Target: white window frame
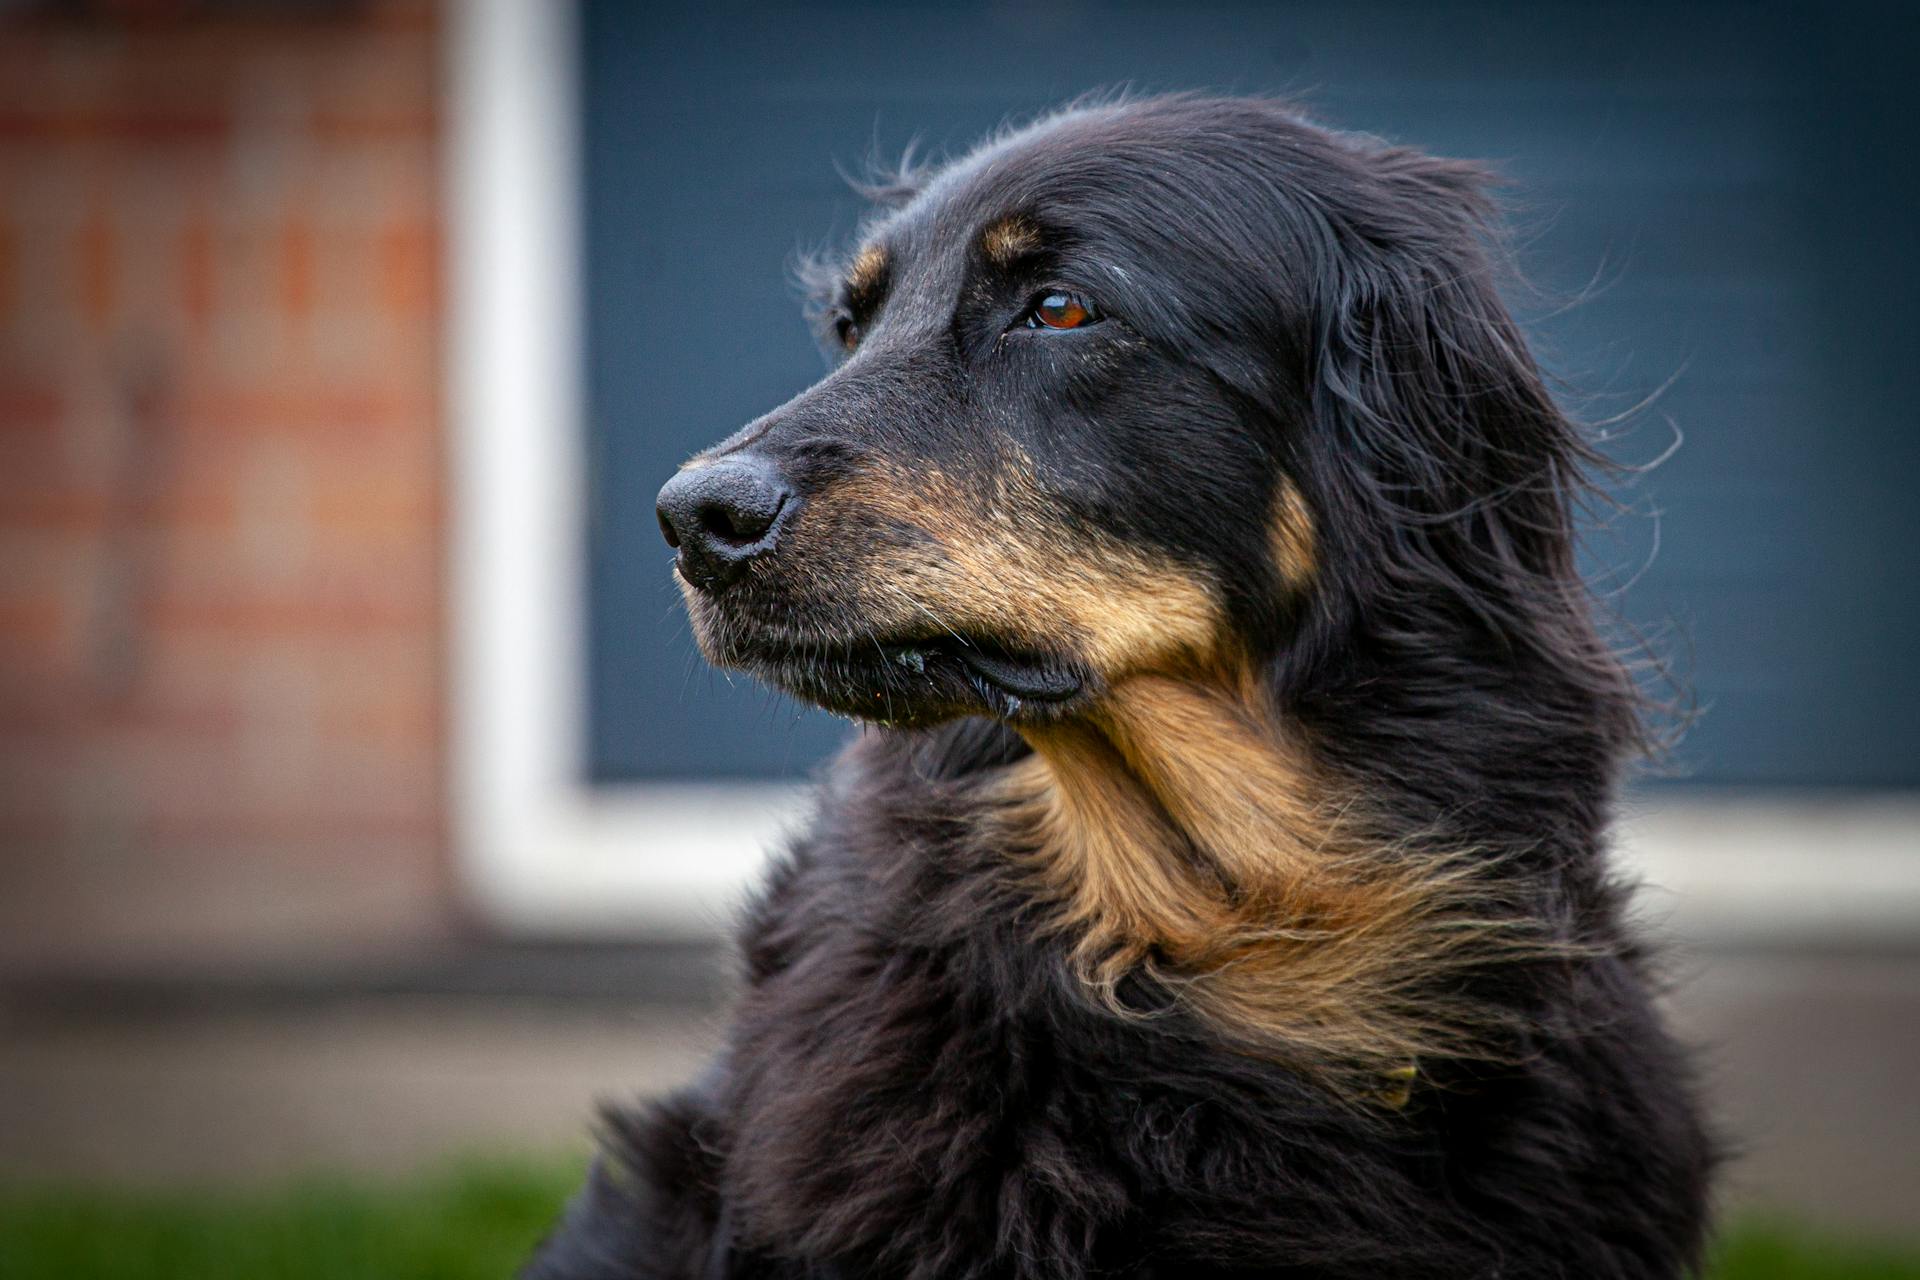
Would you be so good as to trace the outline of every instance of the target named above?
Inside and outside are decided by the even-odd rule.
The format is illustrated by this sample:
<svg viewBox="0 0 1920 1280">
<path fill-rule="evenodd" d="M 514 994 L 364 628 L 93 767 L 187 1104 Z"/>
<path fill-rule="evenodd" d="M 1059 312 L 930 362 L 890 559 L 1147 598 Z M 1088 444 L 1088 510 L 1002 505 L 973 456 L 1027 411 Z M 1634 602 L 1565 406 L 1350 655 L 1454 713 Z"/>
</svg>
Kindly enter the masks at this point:
<svg viewBox="0 0 1920 1280">
<path fill-rule="evenodd" d="M 447 394 L 450 445 L 450 737 L 453 852 L 463 890 L 484 919 L 507 931 L 581 937 L 707 937 L 722 929 L 737 898 L 804 801 L 798 787 L 743 784 L 588 785 L 584 773 L 585 638 L 578 82 L 573 0 L 458 0 L 448 7 Z M 1920 925 L 1920 797 L 1702 793 L 1642 796 L 1629 808 L 1621 839 L 1624 867 L 1656 886 L 1642 898 L 1647 913 L 1687 939 L 1853 940 L 1884 935 L 1911 939 Z"/>
</svg>

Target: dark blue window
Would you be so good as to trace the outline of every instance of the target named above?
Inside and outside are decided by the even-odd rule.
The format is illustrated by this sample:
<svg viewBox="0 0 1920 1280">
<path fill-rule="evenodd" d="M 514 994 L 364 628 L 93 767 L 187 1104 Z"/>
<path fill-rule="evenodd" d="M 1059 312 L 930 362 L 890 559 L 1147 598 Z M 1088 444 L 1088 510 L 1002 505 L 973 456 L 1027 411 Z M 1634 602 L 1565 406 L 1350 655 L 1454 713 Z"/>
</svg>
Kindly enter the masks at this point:
<svg viewBox="0 0 1920 1280">
<path fill-rule="evenodd" d="M 823 372 L 787 277 L 794 252 L 848 235 L 860 208 L 837 172 L 920 137 L 936 154 L 1093 86 L 1298 92 L 1330 122 L 1494 164 L 1511 177 L 1528 270 L 1548 294 L 1587 296 L 1530 328 L 1588 416 L 1613 414 L 1672 377 L 1672 388 L 1611 447 L 1628 461 L 1659 455 L 1675 422 L 1686 438 L 1674 458 L 1621 496 L 1662 519 L 1623 513 L 1587 557 L 1604 584 L 1632 583 L 1624 609 L 1688 674 L 1704 713 L 1679 754 L 1694 780 L 1743 784 L 1920 785 L 1920 596 L 1916 426 L 1914 112 L 1892 9 L 1541 3 L 1489 5 L 812 4 L 784 8 L 587 1 L 583 17 L 590 490 L 590 770 L 597 779 L 790 775 L 809 767 L 850 729 L 706 667 L 691 644 L 653 516 L 653 493 L 680 459 L 798 392 Z"/>
</svg>

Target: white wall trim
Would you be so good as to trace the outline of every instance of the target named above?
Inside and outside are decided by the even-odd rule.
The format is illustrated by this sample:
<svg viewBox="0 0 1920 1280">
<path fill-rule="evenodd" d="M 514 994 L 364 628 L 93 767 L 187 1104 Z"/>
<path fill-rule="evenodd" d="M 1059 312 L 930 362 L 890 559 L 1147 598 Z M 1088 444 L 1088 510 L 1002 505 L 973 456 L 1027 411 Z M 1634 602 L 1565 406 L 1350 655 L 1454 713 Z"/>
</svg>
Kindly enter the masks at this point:
<svg viewBox="0 0 1920 1280">
<path fill-rule="evenodd" d="M 584 780 L 582 349 L 575 7 L 571 0 L 460 0 L 449 7 L 448 392 L 451 444 L 451 795 L 456 860 L 472 902 L 487 919 L 509 930 L 570 934 L 707 934 L 718 928 L 800 801 L 796 788 L 722 785 L 589 788 Z M 1920 935 L 1920 798 L 1820 798 L 1664 793 L 1631 806 L 1621 840 L 1625 866 L 1650 884 L 1644 911 L 1679 935 L 1697 937 Z"/>
<path fill-rule="evenodd" d="M 1920 943 L 1920 794 L 1685 789 L 1637 794 L 1623 806 L 1616 845 L 1618 866 L 1639 883 L 1638 913 L 1661 932 L 1701 944 L 1810 943 L 1826 945 Z"/>
</svg>

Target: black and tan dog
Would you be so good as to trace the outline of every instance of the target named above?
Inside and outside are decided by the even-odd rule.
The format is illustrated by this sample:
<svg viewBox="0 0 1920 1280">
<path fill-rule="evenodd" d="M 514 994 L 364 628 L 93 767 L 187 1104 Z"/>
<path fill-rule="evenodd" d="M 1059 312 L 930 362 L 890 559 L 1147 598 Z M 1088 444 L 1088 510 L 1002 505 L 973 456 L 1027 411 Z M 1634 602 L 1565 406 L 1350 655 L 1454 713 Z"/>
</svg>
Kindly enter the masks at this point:
<svg viewBox="0 0 1920 1280">
<path fill-rule="evenodd" d="M 691 462 L 660 493 L 660 513 L 702 647 L 713 660 L 873 725 L 831 766 L 813 824 L 780 859 L 743 928 L 745 988 L 722 1056 L 694 1087 L 612 1123 L 603 1161 L 529 1271 L 535 1277 L 1672 1277 L 1691 1270 L 1702 1244 L 1709 1151 L 1603 856 L 1615 775 L 1642 742 L 1635 687 L 1597 633 L 1574 563 L 1571 513 L 1589 457 L 1496 294 L 1488 208 L 1476 169 L 1320 129 L 1270 101 L 1169 98 L 1078 107 L 875 194 L 883 209 L 824 292 L 821 315 L 841 363 L 824 381 Z"/>
</svg>

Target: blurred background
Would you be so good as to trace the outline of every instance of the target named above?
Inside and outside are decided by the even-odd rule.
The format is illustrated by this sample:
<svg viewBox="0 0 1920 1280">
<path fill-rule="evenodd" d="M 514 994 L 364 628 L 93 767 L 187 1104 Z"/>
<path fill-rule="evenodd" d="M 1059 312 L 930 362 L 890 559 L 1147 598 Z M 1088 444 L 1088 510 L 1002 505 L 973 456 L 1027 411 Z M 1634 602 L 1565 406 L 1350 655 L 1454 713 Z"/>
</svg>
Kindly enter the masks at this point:
<svg viewBox="0 0 1920 1280">
<path fill-rule="evenodd" d="M 621 4 L 606 0 L 0 0 L 0 1275 L 504 1274 L 575 1178 L 593 1101 L 662 1089 L 696 1069 L 725 1007 L 727 912 L 846 726 L 709 671 L 692 650 L 653 517 L 653 492 L 681 458 L 799 391 L 822 372 L 789 277 L 795 254 L 849 237 L 861 212 L 843 177 L 914 143 L 936 157 L 1091 88 L 1286 92 L 1329 123 L 1488 162 L 1502 175 L 1531 289 L 1513 300 L 1574 407 L 1598 420 L 1655 400 L 1604 435 L 1630 474 L 1586 554 L 1602 598 L 1673 661 L 1699 712 L 1671 761 L 1632 787 L 1622 837 L 1648 927 L 1671 946 L 1672 1007 L 1735 1147 L 1725 1275 L 1920 1275 L 1920 1141 L 1920 611 L 1915 249 L 1916 14 L 1900 4 L 1282 3 Z"/>
</svg>

